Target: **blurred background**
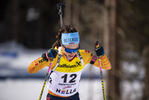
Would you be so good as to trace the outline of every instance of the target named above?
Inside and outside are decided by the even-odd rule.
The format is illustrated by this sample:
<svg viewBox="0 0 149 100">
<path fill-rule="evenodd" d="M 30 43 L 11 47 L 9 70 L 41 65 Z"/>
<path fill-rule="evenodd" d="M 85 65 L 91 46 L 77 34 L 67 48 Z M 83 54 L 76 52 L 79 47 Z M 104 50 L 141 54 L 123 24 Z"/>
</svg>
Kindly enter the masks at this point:
<svg viewBox="0 0 149 100">
<path fill-rule="evenodd" d="M 112 69 L 108 71 L 104 71 L 104 80 L 106 92 L 107 100 L 149 100 L 149 6 L 149 0 L 81 0 L 66 0 L 66 6 L 63 11 L 64 13 L 63 18 L 64 24 L 70 25 L 76 28 L 80 34 L 81 42 L 81 48 L 88 50 L 95 54 L 94 49 L 94 45 L 97 40 L 101 43 L 99 44 L 104 47 L 105 53 L 110 60 L 112 65 Z M 65 1 L 63 0 L 1 0 L 0 3 L 0 100 L 37 100 L 39 96 L 44 80 L 47 71 L 47 67 L 38 72 L 34 74 L 30 74 L 27 72 L 27 68 L 30 63 L 41 56 L 43 52 L 46 52 L 52 45 L 56 40 L 55 36 L 56 36 L 60 27 L 60 22 L 56 4 Z M 103 100 L 101 84 L 100 79 L 99 68 L 89 65 L 87 65 L 83 71 L 82 78 L 79 91 L 81 100 Z M 47 90 L 46 87 L 42 99 L 45 100 Z"/>
</svg>

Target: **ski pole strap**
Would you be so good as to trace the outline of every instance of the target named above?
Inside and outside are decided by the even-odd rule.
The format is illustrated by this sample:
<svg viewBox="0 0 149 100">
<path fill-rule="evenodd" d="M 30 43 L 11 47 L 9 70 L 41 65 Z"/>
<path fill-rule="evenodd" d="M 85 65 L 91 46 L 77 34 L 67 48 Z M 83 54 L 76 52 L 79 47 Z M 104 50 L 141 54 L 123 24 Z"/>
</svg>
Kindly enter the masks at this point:
<svg viewBox="0 0 149 100">
<path fill-rule="evenodd" d="M 94 55 L 91 60 L 90 63 L 91 64 L 93 65 L 97 59 L 98 58 Z"/>
<path fill-rule="evenodd" d="M 46 57 L 49 61 L 50 59 L 48 56 L 48 52 L 46 53 Z"/>
</svg>

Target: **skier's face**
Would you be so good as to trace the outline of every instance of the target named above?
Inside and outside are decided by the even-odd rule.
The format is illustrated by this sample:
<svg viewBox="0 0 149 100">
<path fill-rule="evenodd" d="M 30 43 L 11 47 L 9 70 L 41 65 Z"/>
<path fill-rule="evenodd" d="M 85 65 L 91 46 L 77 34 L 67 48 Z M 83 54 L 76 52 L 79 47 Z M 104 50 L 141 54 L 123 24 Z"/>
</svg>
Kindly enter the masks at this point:
<svg viewBox="0 0 149 100">
<path fill-rule="evenodd" d="M 76 55 L 79 48 L 79 44 L 74 44 L 72 45 L 62 45 L 62 48 L 64 49 L 62 49 L 64 53 L 68 59 L 71 59 Z"/>
</svg>

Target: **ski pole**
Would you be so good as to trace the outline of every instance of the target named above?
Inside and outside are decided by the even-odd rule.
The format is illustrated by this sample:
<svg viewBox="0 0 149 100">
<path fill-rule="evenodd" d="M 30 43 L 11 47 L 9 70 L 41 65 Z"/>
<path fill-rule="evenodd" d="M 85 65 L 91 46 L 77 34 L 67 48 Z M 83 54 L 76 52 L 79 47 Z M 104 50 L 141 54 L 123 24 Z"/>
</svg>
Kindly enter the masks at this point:
<svg viewBox="0 0 149 100">
<path fill-rule="evenodd" d="M 101 56 L 98 56 L 98 59 L 100 59 L 99 62 L 100 69 L 101 81 L 102 88 L 103 96 L 104 100 L 106 100 L 105 92 L 104 85 L 103 76 L 101 64 Z M 95 45 L 96 45 L 96 49 L 97 48 L 99 47 L 98 40 Z"/>
<path fill-rule="evenodd" d="M 101 61 L 99 61 L 100 65 L 100 70 L 101 80 L 102 86 L 103 96 L 104 100 L 106 100 L 105 92 L 103 79 L 102 69 L 101 65 Z"/>
<path fill-rule="evenodd" d="M 41 100 L 42 95 L 46 84 L 46 81 L 49 75 L 50 71 L 50 70 L 52 63 L 50 63 L 47 73 L 45 78 L 44 83 L 42 87 L 41 94 L 40 92 L 39 100 Z"/>
<path fill-rule="evenodd" d="M 60 16 L 60 26 L 62 27 L 63 26 L 63 22 L 62 15 L 63 15 L 62 8 L 66 7 L 65 6 L 65 2 L 61 2 L 63 3 L 59 3 L 58 2 L 57 7 L 59 11 L 58 13 Z"/>
<path fill-rule="evenodd" d="M 65 6 L 65 2 L 64 2 L 57 4 L 57 7 L 59 11 L 58 13 L 60 16 L 60 22 L 61 28 L 63 26 L 62 13 L 63 15 L 62 10 L 62 8 L 66 7 Z M 47 73 L 45 78 L 44 83 L 42 87 L 41 94 L 40 92 L 39 100 L 41 100 L 42 95 L 46 84 L 46 81 L 49 75 L 50 71 L 50 70 L 52 63 L 50 63 Z M 52 58 L 51 61 L 53 60 Z"/>
</svg>

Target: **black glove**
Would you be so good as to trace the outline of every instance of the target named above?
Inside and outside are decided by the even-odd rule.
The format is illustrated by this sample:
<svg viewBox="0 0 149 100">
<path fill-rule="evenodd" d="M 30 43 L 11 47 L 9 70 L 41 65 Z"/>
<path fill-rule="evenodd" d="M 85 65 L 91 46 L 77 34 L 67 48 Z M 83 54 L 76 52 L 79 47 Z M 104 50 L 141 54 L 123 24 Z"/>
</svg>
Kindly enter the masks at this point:
<svg viewBox="0 0 149 100">
<path fill-rule="evenodd" d="M 51 59 L 49 58 L 56 58 L 58 52 L 59 51 L 55 49 L 51 49 L 46 52 L 48 53 L 43 53 L 42 57 L 43 59 L 48 61 L 49 60 Z"/>
<path fill-rule="evenodd" d="M 95 51 L 97 56 L 103 56 L 104 55 L 104 51 L 103 47 L 99 46 L 98 41 L 95 43 Z"/>
<path fill-rule="evenodd" d="M 54 49 L 50 49 L 50 51 L 49 49 L 47 53 L 49 58 L 52 58 L 50 57 L 55 58 L 56 58 L 58 51 L 59 50 Z"/>
</svg>

